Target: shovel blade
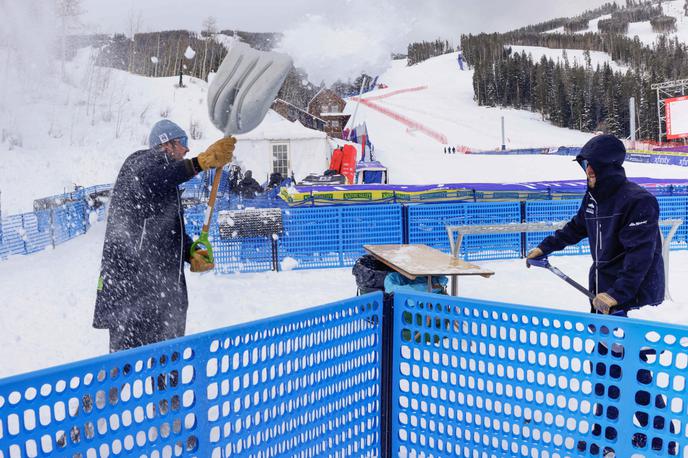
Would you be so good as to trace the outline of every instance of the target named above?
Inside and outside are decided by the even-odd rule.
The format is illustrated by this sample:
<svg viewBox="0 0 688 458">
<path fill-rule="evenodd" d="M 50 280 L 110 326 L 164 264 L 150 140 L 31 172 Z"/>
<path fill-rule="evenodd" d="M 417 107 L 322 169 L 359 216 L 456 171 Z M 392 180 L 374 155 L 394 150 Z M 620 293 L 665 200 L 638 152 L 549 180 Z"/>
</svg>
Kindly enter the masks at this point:
<svg viewBox="0 0 688 458">
<path fill-rule="evenodd" d="M 232 44 L 217 73 L 212 80 L 208 92 L 208 109 L 210 118 L 214 125 L 227 136 L 246 133 L 257 127 L 262 121 L 277 95 L 292 66 L 292 59 L 287 55 L 274 52 L 257 51 L 244 43 L 235 40 Z"/>
</svg>

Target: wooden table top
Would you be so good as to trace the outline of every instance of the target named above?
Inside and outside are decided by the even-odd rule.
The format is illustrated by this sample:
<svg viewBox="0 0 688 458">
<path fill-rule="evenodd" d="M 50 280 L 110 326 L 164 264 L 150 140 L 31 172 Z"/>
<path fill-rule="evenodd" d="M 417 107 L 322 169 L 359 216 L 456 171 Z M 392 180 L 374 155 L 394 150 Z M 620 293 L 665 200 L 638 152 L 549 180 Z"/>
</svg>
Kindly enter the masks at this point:
<svg viewBox="0 0 688 458">
<path fill-rule="evenodd" d="M 405 245 L 363 245 L 365 250 L 383 263 L 412 280 L 419 276 L 438 275 L 479 275 L 485 277 L 492 276 L 494 272 L 456 258 L 450 255 L 423 244 L 409 244 Z"/>
</svg>

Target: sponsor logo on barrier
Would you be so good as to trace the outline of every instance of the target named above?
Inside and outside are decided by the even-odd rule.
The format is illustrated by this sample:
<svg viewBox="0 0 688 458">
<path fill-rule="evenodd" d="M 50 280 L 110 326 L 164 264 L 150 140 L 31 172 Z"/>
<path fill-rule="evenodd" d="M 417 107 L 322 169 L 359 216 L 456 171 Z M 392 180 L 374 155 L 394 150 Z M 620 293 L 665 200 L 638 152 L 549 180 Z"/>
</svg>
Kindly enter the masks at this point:
<svg viewBox="0 0 688 458">
<path fill-rule="evenodd" d="M 420 200 L 437 199 L 448 198 L 447 193 L 446 191 L 442 191 L 440 192 L 435 192 L 425 193 L 420 195 Z"/>
<path fill-rule="evenodd" d="M 372 200 L 372 193 L 368 192 L 347 192 L 343 194 L 344 199 L 352 199 L 352 200 L 356 199 Z"/>
<path fill-rule="evenodd" d="M 317 199 L 328 200 L 334 200 L 334 194 L 332 193 L 319 193 L 315 196 Z"/>
</svg>

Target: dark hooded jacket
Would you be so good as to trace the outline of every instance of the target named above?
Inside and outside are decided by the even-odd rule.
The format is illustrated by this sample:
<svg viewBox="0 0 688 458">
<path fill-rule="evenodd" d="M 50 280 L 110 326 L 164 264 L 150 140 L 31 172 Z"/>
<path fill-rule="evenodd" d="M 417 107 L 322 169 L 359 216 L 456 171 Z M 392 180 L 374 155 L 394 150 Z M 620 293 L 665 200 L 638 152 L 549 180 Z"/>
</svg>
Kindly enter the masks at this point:
<svg viewBox="0 0 688 458">
<path fill-rule="evenodd" d="M 587 160 L 597 176 L 595 187 L 588 190 L 577 213 L 567 225 L 542 241 L 539 247 L 545 255 L 577 243 L 588 236 L 593 262 L 589 274 L 589 289 L 595 294 L 606 292 L 618 302 L 617 311 L 623 315 L 627 310 L 647 305 L 656 305 L 664 301 L 665 285 L 662 246 L 659 228 L 659 206 L 656 198 L 642 187 L 627 180 L 622 164 L 626 153 L 623 144 L 613 135 L 601 135 L 590 140 L 582 149 L 577 161 Z"/>
<path fill-rule="evenodd" d="M 184 271 L 184 262 L 189 260 L 191 240 L 184 230 L 183 213 L 177 186 L 196 175 L 191 160 L 174 161 L 164 152 L 152 149 L 135 152 L 126 159 L 120 171 L 113 190 L 109 209 L 93 325 L 97 328 L 115 329 L 119 326 L 137 325 L 140 330 L 142 323 L 149 322 L 152 329 L 175 327 L 183 332 L 188 304 Z"/>
<path fill-rule="evenodd" d="M 262 194 L 264 190 L 261 186 L 252 176 L 252 172 L 248 169 L 245 173 L 243 178 L 239 184 L 238 183 L 237 191 L 240 195 L 242 197 L 246 199 L 251 199 L 255 198 L 258 194 Z"/>
</svg>

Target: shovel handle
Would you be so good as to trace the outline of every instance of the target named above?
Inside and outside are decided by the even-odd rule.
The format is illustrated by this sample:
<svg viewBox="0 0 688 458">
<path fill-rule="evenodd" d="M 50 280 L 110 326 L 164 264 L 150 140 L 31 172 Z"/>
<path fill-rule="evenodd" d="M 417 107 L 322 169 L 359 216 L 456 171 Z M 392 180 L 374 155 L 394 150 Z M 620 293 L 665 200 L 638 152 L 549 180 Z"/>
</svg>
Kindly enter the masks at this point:
<svg viewBox="0 0 688 458">
<path fill-rule="evenodd" d="M 206 261 L 210 263 L 214 263 L 214 259 L 213 250 L 211 245 L 208 239 L 208 232 L 202 232 L 197 240 L 192 243 L 190 250 L 190 256 L 193 257 L 197 251 L 206 250 L 208 254 L 205 257 Z"/>
<path fill-rule="evenodd" d="M 222 167 L 216 168 L 212 187 L 207 206 L 204 218 L 204 224 L 199 238 L 191 244 L 190 255 L 192 258 L 196 252 L 200 250 L 206 250 L 208 254 L 206 257 L 206 261 L 210 263 L 214 263 L 214 259 L 212 247 L 209 241 L 208 236 L 210 224 L 219 187 L 222 175 Z"/>
</svg>

